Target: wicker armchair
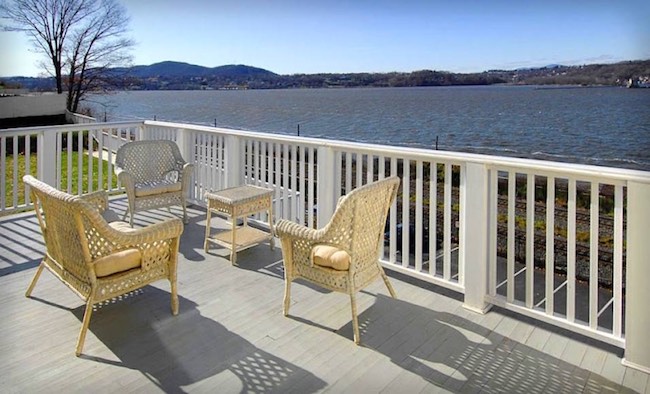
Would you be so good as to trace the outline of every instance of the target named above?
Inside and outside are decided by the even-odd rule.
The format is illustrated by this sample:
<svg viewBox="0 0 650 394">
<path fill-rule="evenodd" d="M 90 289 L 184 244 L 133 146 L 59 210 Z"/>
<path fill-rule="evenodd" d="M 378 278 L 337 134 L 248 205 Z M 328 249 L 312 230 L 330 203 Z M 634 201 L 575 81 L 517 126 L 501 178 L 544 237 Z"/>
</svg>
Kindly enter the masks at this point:
<svg viewBox="0 0 650 394">
<path fill-rule="evenodd" d="M 133 227 L 133 216 L 135 212 L 149 209 L 179 205 L 183 207 L 183 221 L 187 224 L 186 197 L 193 165 L 185 162 L 177 146 L 173 141 L 163 140 L 144 140 L 131 142 L 121 146 L 117 151 L 115 165 L 115 170 L 121 183 L 125 187 L 128 198 L 128 209 L 125 213 L 123 221 L 130 212 L 129 224 Z"/>
<path fill-rule="evenodd" d="M 108 208 L 107 194 L 102 191 L 80 197 L 61 192 L 27 174 L 22 180 L 29 186 L 37 217 L 45 241 L 46 253 L 26 292 L 26 297 L 30 296 L 45 267 L 86 302 L 85 312 L 76 347 L 76 356 L 81 355 L 94 304 L 128 293 L 160 279 L 168 279 L 171 285 L 171 307 L 173 315 L 178 314 L 177 277 L 177 259 L 180 236 L 183 230 L 181 219 L 175 218 L 140 229 L 133 229 L 125 222 L 119 221 L 119 216 Z"/>
<path fill-rule="evenodd" d="M 392 177 L 357 188 L 340 199 L 331 221 L 322 229 L 316 230 L 285 220 L 279 220 L 276 226 L 276 233 L 281 240 L 285 275 L 284 316 L 289 314 L 291 282 L 298 278 L 303 278 L 328 289 L 349 294 L 351 302 L 354 342 L 358 345 L 360 341 L 355 294 L 375 280 L 378 276 L 382 277 L 392 297 L 396 295 L 378 260 L 379 249 L 383 239 L 383 231 L 389 207 L 395 198 L 400 181 L 398 177 Z"/>
</svg>

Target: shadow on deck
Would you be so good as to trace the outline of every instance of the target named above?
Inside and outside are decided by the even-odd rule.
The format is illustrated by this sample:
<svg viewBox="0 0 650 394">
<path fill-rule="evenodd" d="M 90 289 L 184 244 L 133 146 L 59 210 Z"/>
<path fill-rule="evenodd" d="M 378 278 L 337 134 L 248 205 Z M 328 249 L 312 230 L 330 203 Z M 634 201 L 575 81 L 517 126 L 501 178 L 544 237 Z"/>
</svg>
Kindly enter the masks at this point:
<svg viewBox="0 0 650 394">
<path fill-rule="evenodd" d="M 239 253 L 239 266 L 230 265 L 227 251 L 214 247 L 206 254 L 203 250 L 205 211 L 193 206 L 181 242 L 179 268 L 180 315 L 171 316 L 168 283 L 161 282 L 99 306 L 92 318 L 83 356 L 74 358 L 74 347 L 83 314 L 83 303 L 50 274 L 43 274 L 30 299 L 23 295 L 44 248 L 36 220 L 29 212 L 0 219 L 0 297 L 5 318 L 0 321 L 0 391 L 6 392 L 61 391 L 77 392 L 100 389 L 104 391 L 225 392 L 532 392 L 649 392 L 648 375 L 622 366 L 618 350 L 498 309 L 482 316 L 465 310 L 458 294 L 389 272 L 399 299 L 390 298 L 380 280 L 358 295 L 362 346 L 353 345 L 348 296 L 319 289 L 299 280 L 293 287 L 291 317 L 282 316 L 283 276 L 280 249 L 271 252 L 265 244 Z M 166 210 L 136 214 L 136 225 L 144 225 L 170 216 Z M 111 200 L 112 209 L 122 212 L 126 205 L 124 198 Z M 215 225 L 226 228 L 224 221 Z"/>
</svg>

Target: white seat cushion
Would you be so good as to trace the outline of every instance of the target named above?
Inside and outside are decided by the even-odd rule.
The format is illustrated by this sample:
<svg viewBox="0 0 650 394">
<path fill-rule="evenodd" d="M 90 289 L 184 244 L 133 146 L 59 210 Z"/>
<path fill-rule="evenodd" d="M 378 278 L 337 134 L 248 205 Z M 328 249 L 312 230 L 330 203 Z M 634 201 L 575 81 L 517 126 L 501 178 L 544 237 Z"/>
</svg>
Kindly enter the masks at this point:
<svg viewBox="0 0 650 394">
<path fill-rule="evenodd" d="M 141 197 L 179 191 L 182 189 L 182 182 L 171 182 L 165 179 L 161 180 L 142 183 L 137 183 L 135 186 L 135 193 L 136 197 Z"/>
</svg>

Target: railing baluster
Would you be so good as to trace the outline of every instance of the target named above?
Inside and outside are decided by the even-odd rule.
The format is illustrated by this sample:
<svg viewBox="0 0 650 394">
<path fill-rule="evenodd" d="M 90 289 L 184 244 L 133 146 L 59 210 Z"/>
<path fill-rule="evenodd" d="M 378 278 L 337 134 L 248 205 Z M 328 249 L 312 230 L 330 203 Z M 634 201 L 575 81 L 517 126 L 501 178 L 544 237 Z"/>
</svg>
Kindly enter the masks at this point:
<svg viewBox="0 0 650 394">
<path fill-rule="evenodd" d="M 72 136 L 72 132 L 66 132 L 67 139 L 66 137 L 67 147 L 67 166 L 66 170 L 67 176 L 67 181 L 66 190 L 68 193 L 72 193 L 72 158 L 73 160 L 72 153 L 72 143 L 73 141 Z"/>
<path fill-rule="evenodd" d="M 614 198 L 614 248 L 613 252 L 614 258 L 613 283 L 613 296 L 614 300 L 613 309 L 614 313 L 613 324 L 613 332 L 615 336 L 622 336 L 622 320 L 623 298 L 623 290 L 622 286 L 623 280 L 623 187 L 616 184 Z"/>
<path fill-rule="evenodd" d="M 598 307 L 599 303 L 598 296 L 598 258 L 599 236 L 599 184 L 595 181 L 591 181 L 590 200 L 590 253 L 589 276 L 589 327 L 594 330 L 598 328 Z"/>
<path fill-rule="evenodd" d="M 391 205 L 390 210 L 390 221 L 389 244 L 389 262 L 392 264 L 396 264 L 397 261 L 396 256 L 397 252 L 396 247 L 397 243 L 396 239 L 397 235 L 397 197 Z M 390 172 L 391 176 L 397 176 L 398 174 L 397 167 L 398 165 L 396 157 L 392 157 L 390 163 Z"/>
<path fill-rule="evenodd" d="M 291 217 L 289 211 L 289 202 L 290 198 L 289 189 L 289 148 L 288 144 L 283 144 L 283 161 L 282 170 L 283 182 L 282 188 L 283 214 L 282 218 L 290 219 Z M 280 218 L 279 212 L 275 212 L 276 218 Z"/>
<path fill-rule="evenodd" d="M 449 281 L 451 277 L 451 243 L 452 209 L 452 167 L 450 163 L 445 163 L 444 168 L 444 213 L 443 247 L 443 278 L 445 281 Z"/>
<path fill-rule="evenodd" d="M 576 180 L 570 177 L 568 187 L 567 238 L 567 310 L 567 320 L 574 322 L 575 318 L 576 268 L 576 201 L 577 195 L 576 184 Z"/>
<path fill-rule="evenodd" d="M 301 201 L 306 201 L 308 204 L 301 204 L 303 209 L 299 209 L 299 221 L 302 225 L 306 225 L 305 218 L 305 208 L 309 208 L 308 197 L 307 192 L 305 189 L 306 176 L 305 157 L 305 147 L 300 145 L 299 150 L 299 157 L 298 161 L 300 177 L 299 188 L 301 195 Z"/>
<path fill-rule="evenodd" d="M 435 276 L 437 267 L 437 162 L 430 162 L 429 181 L 429 274 Z"/>
<path fill-rule="evenodd" d="M 515 298 L 515 209 L 516 187 L 516 174 L 512 169 L 508 173 L 508 182 L 507 229 L 507 291 L 506 296 L 507 302 L 512 303 Z"/>
<path fill-rule="evenodd" d="M 92 133 L 92 131 L 88 131 L 83 133 L 87 133 L 87 141 L 88 147 L 87 145 L 88 168 L 88 188 L 87 192 L 93 192 L 93 183 L 94 151 Z M 100 160 L 98 165 L 102 165 Z"/>
<path fill-rule="evenodd" d="M 299 206 L 298 199 L 299 191 L 298 193 L 297 184 L 298 175 L 297 172 L 297 145 L 293 144 L 291 146 L 291 159 L 290 164 L 291 168 L 290 171 L 291 175 L 290 179 L 291 185 L 291 200 L 290 211 L 289 215 L 291 215 L 286 218 L 290 220 L 296 221 L 298 217 L 298 213 L 297 211 Z"/>
<path fill-rule="evenodd" d="M 346 171 L 345 188 L 346 194 L 350 192 L 352 187 L 352 171 L 353 167 L 352 162 L 352 155 L 350 151 L 346 152 L 346 159 L 345 161 Z"/>
<path fill-rule="evenodd" d="M 31 135 L 25 135 L 25 155 L 24 153 L 25 160 L 25 174 L 29 174 L 34 175 L 32 171 L 31 164 Z M 31 198 L 30 193 L 28 193 L 24 184 L 23 185 L 24 194 L 25 200 L 25 205 L 28 206 L 31 204 Z"/>
<path fill-rule="evenodd" d="M 415 214 L 415 270 L 418 272 L 422 271 L 422 253 L 423 247 L 422 243 L 423 237 L 423 204 L 422 200 L 423 194 L 423 163 L 419 159 L 416 163 L 416 193 L 415 197 L 416 201 Z"/>
<path fill-rule="evenodd" d="M 498 202 L 499 198 L 498 187 L 498 169 L 492 168 L 489 174 L 489 213 L 488 252 L 489 265 L 488 278 L 488 290 L 490 296 L 496 296 L 497 292 L 497 244 L 498 222 Z"/>
<path fill-rule="evenodd" d="M 275 205 L 273 211 L 277 215 L 281 210 L 281 204 L 282 200 L 281 195 L 281 158 L 282 148 L 280 142 L 275 144 L 274 155 L 275 162 L 274 165 L 274 191 Z"/>
<path fill-rule="evenodd" d="M 534 245 L 535 235 L 534 231 L 535 219 L 535 175 L 530 173 L 526 175 L 527 180 L 526 191 L 526 254 L 525 258 L 526 262 L 526 274 L 525 297 L 525 304 L 527 308 L 532 308 L 534 303 Z"/>
<path fill-rule="evenodd" d="M 83 131 L 79 131 L 77 134 L 77 178 L 78 176 L 77 183 L 77 194 L 82 196 L 83 192 L 83 151 Z"/>
<path fill-rule="evenodd" d="M 372 154 L 368 154 L 367 157 L 367 176 L 366 183 L 370 183 L 374 181 L 374 155 Z"/>
<path fill-rule="evenodd" d="M 13 197 L 12 206 L 18 206 L 18 189 L 19 191 L 18 182 L 18 160 L 19 162 L 18 141 L 19 137 L 15 135 L 12 139 L 13 143 L 13 158 L 14 156 L 13 165 L 13 176 L 12 183 Z"/>
<path fill-rule="evenodd" d="M 545 295 L 545 308 L 546 314 L 552 316 L 554 311 L 554 256 L 555 258 L 554 249 L 555 197 L 555 178 L 550 175 L 547 179 L 546 221 L 546 250 Z"/>
<path fill-rule="evenodd" d="M 409 247 L 410 239 L 410 221 L 409 217 L 410 211 L 410 160 L 404 159 L 403 162 L 402 196 L 402 251 L 401 255 L 403 268 L 409 266 L 410 249 Z"/>
<path fill-rule="evenodd" d="M 356 162 L 356 183 L 355 188 L 358 188 L 363 185 L 363 180 L 362 182 L 363 174 L 363 167 L 364 155 L 361 153 L 357 152 L 356 154 L 355 152 Z"/>
<path fill-rule="evenodd" d="M 314 181 L 315 183 L 314 174 L 314 156 L 315 148 L 307 147 L 308 153 L 307 163 L 308 167 L 308 215 L 308 228 L 314 228 Z"/>
<path fill-rule="evenodd" d="M 97 190 L 111 190 L 111 186 L 109 185 L 104 189 L 104 162 L 103 139 L 101 135 L 102 130 L 94 130 L 93 134 L 94 138 L 97 142 L 98 169 L 97 184 Z"/>
<path fill-rule="evenodd" d="M 0 210 L 4 211 L 7 207 L 6 193 L 7 191 L 4 185 L 6 185 L 6 159 L 7 155 L 6 148 L 6 137 L 0 135 L 0 206 Z"/>
</svg>

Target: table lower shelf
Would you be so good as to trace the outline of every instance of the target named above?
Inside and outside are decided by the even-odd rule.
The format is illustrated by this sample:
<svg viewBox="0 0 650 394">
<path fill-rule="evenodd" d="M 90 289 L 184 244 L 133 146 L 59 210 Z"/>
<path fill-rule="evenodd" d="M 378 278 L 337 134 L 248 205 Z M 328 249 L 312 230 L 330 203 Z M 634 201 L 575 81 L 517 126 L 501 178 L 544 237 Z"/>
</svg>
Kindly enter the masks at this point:
<svg viewBox="0 0 650 394">
<path fill-rule="evenodd" d="M 254 246 L 268 240 L 272 239 L 271 234 L 267 232 L 248 226 L 241 226 L 236 229 L 236 237 L 235 241 L 236 245 L 235 251 L 239 251 Z M 224 230 L 207 238 L 208 241 L 232 250 L 233 249 L 232 240 L 232 230 Z"/>
</svg>

